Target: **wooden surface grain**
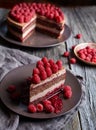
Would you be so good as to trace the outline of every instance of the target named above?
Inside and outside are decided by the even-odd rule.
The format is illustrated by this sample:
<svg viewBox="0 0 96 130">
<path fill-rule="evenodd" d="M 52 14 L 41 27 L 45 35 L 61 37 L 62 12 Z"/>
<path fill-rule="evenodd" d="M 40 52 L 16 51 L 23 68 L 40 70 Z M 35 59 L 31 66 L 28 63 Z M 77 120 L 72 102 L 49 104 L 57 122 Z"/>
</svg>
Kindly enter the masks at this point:
<svg viewBox="0 0 96 130">
<path fill-rule="evenodd" d="M 69 59 L 63 57 L 62 55 L 66 50 L 71 51 L 71 47 L 74 45 L 84 42 L 92 42 L 96 43 L 96 6 L 89 6 L 87 7 L 77 7 L 73 8 L 67 7 L 61 7 L 64 12 L 66 20 L 66 24 L 69 26 L 72 31 L 71 32 L 71 37 L 65 42 L 61 42 L 63 43 L 59 46 L 54 47 L 50 48 L 36 49 L 31 48 L 31 49 L 22 48 L 17 46 L 10 46 L 6 44 L 6 41 L 1 38 L 0 37 L 0 41 L 2 41 L 2 45 L 7 46 L 14 48 L 16 48 L 24 51 L 28 53 L 33 54 L 40 57 L 46 56 L 49 58 L 57 59 L 61 59 L 66 67 L 66 68 L 71 70 L 74 75 L 78 75 L 82 76 L 85 84 L 86 94 L 86 101 L 85 103 L 73 117 L 69 122 L 63 129 L 64 130 L 96 130 L 96 66 L 89 66 L 81 62 L 77 61 L 77 63 L 73 65 L 69 63 Z M 2 16 L 5 16 L 7 12 L 8 11 L 3 9 L 1 10 L 0 11 L 0 19 L 2 19 Z M 78 40 L 73 37 L 77 34 L 80 33 L 82 34 L 82 38 Z M 69 56 L 72 57 L 74 57 L 74 55 Z"/>
</svg>

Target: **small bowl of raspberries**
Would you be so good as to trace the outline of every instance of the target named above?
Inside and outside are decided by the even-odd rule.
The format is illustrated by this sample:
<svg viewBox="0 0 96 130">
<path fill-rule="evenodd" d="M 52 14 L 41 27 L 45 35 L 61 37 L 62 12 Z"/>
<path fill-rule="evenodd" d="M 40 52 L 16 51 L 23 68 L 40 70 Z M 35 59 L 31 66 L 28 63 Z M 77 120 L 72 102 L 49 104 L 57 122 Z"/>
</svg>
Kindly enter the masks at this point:
<svg viewBox="0 0 96 130">
<path fill-rule="evenodd" d="M 77 58 L 81 61 L 90 65 L 96 65 L 96 43 L 79 43 L 81 44 L 76 45 L 74 49 L 74 53 Z"/>
</svg>

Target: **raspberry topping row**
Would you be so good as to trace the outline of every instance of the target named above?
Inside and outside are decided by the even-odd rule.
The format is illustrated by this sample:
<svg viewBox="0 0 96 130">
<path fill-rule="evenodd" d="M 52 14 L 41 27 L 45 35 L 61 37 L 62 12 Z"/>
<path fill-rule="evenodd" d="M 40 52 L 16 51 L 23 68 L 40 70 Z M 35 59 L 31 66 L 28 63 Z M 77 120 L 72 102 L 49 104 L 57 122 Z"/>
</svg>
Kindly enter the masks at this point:
<svg viewBox="0 0 96 130">
<path fill-rule="evenodd" d="M 20 23 L 24 23 L 25 21 L 25 23 L 29 21 L 30 21 L 30 20 L 34 15 L 36 13 L 39 15 L 44 16 L 51 20 L 53 20 L 59 23 L 63 20 L 64 20 L 64 16 L 62 10 L 61 12 L 60 8 L 56 7 L 55 5 L 47 4 L 41 3 L 43 4 L 39 3 L 21 3 L 16 5 L 12 8 L 12 9 L 9 14 L 11 18 Z"/>
<path fill-rule="evenodd" d="M 57 60 L 56 63 L 53 59 L 49 59 L 48 61 L 47 57 L 43 57 L 42 59 L 37 62 L 36 66 L 33 70 L 32 77 L 31 79 L 32 83 L 37 84 L 41 82 L 41 81 L 46 79 L 46 78 L 51 76 L 51 75 L 55 73 L 59 70 L 62 69 L 62 61 L 61 60 Z"/>
</svg>

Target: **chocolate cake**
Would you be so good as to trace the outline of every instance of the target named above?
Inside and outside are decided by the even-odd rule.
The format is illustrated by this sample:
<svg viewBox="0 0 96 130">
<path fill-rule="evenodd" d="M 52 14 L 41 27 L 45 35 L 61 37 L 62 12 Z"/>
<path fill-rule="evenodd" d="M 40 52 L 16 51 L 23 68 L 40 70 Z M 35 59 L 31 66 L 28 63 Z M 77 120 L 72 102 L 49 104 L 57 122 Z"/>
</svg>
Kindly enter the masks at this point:
<svg viewBox="0 0 96 130">
<path fill-rule="evenodd" d="M 24 41 L 36 30 L 40 31 L 40 32 L 45 34 L 45 33 L 51 36 L 56 38 L 60 38 L 62 35 L 64 31 L 64 25 L 65 21 L 63 12 L 59 9 L 61 8 L 55 6 L 55 5 L 40 3 L 21 3 L 16 5 L 9 11 L 7 19 L 8 27 L 8 31 L 15 37 L 13 38 L 17 38 L 18 40 L 23 42 Z"/>
<path fill-rule="evenodd" d="M 30 85 L 23 89 L 26 91 L 23 93 L 28 100 L 29 104 L 32 103 L 37 103 L 48 98 L 59 91 L 60 91 L 60 90 L 64 84 L 66 75 L 66 70 L 62 65 L 62 61 L 60 60 L 59 59 L 56 63 L 54 60 L 50 59 L 49 60 L 45 57 L 44 57 L 39 61 L 37 62 L 36 66 L 33 70 L 32 77 L 30 77 Z"/>
</svg>

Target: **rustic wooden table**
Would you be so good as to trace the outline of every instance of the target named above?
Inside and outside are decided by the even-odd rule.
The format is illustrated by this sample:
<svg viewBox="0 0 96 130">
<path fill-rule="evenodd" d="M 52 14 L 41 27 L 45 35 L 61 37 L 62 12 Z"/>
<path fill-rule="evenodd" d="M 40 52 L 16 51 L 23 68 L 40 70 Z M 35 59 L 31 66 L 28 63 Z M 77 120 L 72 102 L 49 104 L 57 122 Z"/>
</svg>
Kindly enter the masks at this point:
<svg viewBox="0 0 96 130">
<path fill-rule="evenodd" d="M 84 42 L 96 42 L 96 6 L 89 6 L 87 7 L 61 7 L 64 12 L 66 20 L 66 24 L 71 28 L 72 32 L 71 33 L 71 37 L 65 42 L 61 42 L 63 43 L 59 45 L 61 46 L 51 47 L 53 48 L 34 49 L 31 48 L 31 49 L 15 46 L 9 46 L 9 43 L 8 46 L 11 47 L 16 48 L 24 51 L 28 53 L 33 54 L 40 57 L 46 56 L 49 58 L 57 59 L 61 59 L 66 67 L 67 69 L 71 69 L 71 70 L 75 75 L 79 75 L 83 77 L 85 83 L 86 95 L 86 105 L 82 106 L 82 107 L 74 116 L 69 122 L 63 130 L 96 130 L 96 66 L 89 66 L 83 63 L 78 62 L 75 64 L 74 65 L 69 63 L 69 59 L 63 57 L 62 55 L 66 50 L 70 51 L 71 47 L 76 44 L 78 44 Z M 2 9 L 0 11 L 0 18 L 1 20 L 3 15 L 4 16 L 6 15 L 8 10 Z M 81 39 L 75 39 L 74 36 L 79 33 L 83 34 Z M 4 41 L 1 37 L 0 40 L 1 42 L 2 40 L 2 45 L 7 46 L 5 40 Z"/>
</svg>

